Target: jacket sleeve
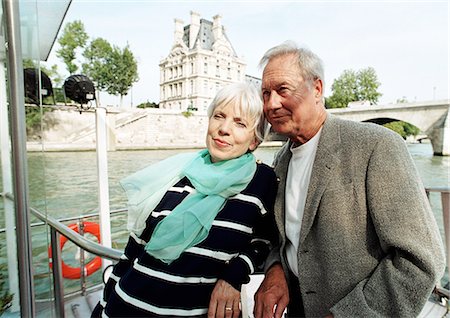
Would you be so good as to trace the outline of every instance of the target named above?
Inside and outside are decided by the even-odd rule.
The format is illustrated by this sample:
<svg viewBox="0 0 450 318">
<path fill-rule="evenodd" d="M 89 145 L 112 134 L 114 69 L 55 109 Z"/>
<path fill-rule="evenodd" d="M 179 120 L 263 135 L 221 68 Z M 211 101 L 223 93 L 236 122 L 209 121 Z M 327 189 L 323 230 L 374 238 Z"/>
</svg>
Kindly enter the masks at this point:
<svg viewBox="0 0 450 318">
<path fill-rule="evenodd" d="M 403 140 L 396 135 L 390 134 L 379 140 L 372 153 L 368 164 L 366 181 L 367 209 L 375 228 L 382 250 L 382 257 L 377 266 L 370 276 L 357 284 L 347 295 L 331 308 L 331 312 L 337 317 L 359 316 L 370 317 L 388 316 L 397 317 L 413 317 L 418 315 L 423 307 L 436 283 L 442 276 L 445 267 L 443 246 L 439 231 L 418 173 Z"/>
<path fill-rule="evenodd" d="M 274 173 L 272 170 L 267 181 L 266 192 L 259 196 L 267 212 L 261 216 L 255 225 L 253 237 L 249 245 L 236 257 L 232 259 L 226 269 L 220 277 L 232 285 L 235 289 L 240 290 L 242 285 L 248 283 L 250 279 L 248 275 L 258 272 L 262 272 L 264 267 L 264 263 L 273 245 L 277 244 L 277 234 L 274 217 L 273 210 L 277 187 L 277 181 Z"/>
</svg>

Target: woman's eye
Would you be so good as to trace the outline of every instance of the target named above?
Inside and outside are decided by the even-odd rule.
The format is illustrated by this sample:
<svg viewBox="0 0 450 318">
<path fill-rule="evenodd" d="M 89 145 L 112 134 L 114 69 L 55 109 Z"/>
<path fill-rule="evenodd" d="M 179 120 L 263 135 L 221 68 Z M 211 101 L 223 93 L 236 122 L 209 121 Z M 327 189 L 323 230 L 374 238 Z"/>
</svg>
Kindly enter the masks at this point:
<svg viewBox="0 0 450 318">
<path fill-rule="evenodd" d="M 224 118 L 223 117 L 223 115 L 221 114 L 214 114 L 213 118 L 218 119 Z"/>
<path fill-rule="evenodd" d="M 241 122 L 236 122 L 236 123 L 239 127 L 246 128 L 247 127 L 245 123 Z"/>
</svg>

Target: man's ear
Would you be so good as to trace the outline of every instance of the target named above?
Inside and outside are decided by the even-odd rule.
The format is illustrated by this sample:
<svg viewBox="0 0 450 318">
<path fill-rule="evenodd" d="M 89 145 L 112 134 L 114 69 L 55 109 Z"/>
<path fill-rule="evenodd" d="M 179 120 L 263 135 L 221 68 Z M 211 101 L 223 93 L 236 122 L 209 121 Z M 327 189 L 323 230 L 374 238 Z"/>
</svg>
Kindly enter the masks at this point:
<svg viewBox="0 0 450 318">
<path fill-rule="evenodd" d="M 317 79 L 315 80 L 314 81 L 314 88 L 313 86 L 314 91 L 314 95 L 316 99 L 321 101 L 323 97 L 323 83 L 321 79 Z"/>
</svg>

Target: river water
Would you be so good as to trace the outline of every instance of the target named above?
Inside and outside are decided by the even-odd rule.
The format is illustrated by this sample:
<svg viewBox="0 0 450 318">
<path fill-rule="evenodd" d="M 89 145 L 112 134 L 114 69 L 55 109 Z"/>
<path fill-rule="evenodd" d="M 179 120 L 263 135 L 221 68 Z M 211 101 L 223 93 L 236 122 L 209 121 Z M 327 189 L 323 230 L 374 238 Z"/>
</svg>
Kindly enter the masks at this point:
<svg viewBox="0 0 450 318">
<path fill-rule="evenodd" d="M 95 152 L 54 152 L 42 153 L 37 152 L 28 154 L 30 200 L 32 206 L 55 218 L 63 218 L 91 213 L 97 211 L 97 183 L 96 156 Z M 126 199 L 118 181 L 127 175 L 144 167 L 181 151 L 194 151 L 193 150 L 156 150 L 134 151 L 117 151 L 108 153 L 108 162 L 110 201 L 110 209 L 125 208 Z M 427 143 L 421 144 L 408 144 L 408 148 L 413 158 L 425 187 L 450 186 L 450 157 L 433 156 L 431 145 Z M 39 226 L 32 229 L 33 245 L 33 260 L 36 277 L 36 290 L 38 297 L 45 298 L 49 296 L 48 292 L 50 284 L 47 255 L 48 239 L 45 227 Z M 128 235 L 125 226 L 125 216 L 112 217 L 112 233 L 113 247 L 120 249 L 124 247 Z M 279 147 L 264 147 L 256 150 L 254 154 L 257 158 L 270 165 Z M 431 194 L 431 204 L 441 231 L 444 237 L 444 228 L 439 194 Z M 0 263 L 4 262 L 6 255 L 6 250 L 4 234 L 0 232 Z M 4 227 L 4 217 L 3 204 L 0 199 L 0 228 Z M 90 281 L 96 283 L 101 282 L 101 275 L 99 271 L 90 277 Z M 76 262 L 71 256 L 64 256 L 66 262 L 75 266 Z M 77 282 L 66 282 L 66 289 L 76 288 Z"/>
</svg>

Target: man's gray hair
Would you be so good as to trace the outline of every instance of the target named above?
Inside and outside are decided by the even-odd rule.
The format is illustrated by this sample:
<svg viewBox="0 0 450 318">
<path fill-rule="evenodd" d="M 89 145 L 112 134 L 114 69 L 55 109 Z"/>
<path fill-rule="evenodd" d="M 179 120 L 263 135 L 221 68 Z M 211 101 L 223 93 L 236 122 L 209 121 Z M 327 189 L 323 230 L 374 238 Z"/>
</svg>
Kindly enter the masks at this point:
<svg viewBox="0 0 450 318">
<path fill-rule="evenodd" d="M 274 47 L 268 50 L 261 59 L 259 65 L 262 68 L 264 68 L 270 60 L 276 57 L 284 55 L 288 55 L 292 54 L 296 56 L 297 60 L 303 79 L 309 83 L 312 83 L 319 78 L 322 82 L 323 87 L 325 87 L 324 69 L 322 60 L 314 53 L 306 47 L 299 47 L 295 42 L 291 41 L 286 41 L 281 44 Z"/>
</svg>

